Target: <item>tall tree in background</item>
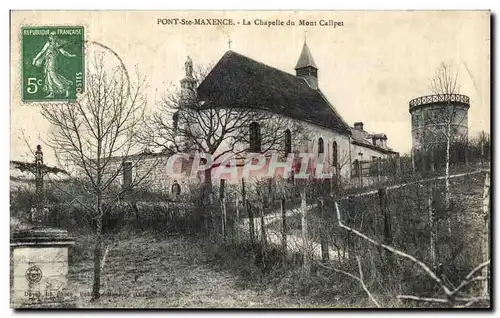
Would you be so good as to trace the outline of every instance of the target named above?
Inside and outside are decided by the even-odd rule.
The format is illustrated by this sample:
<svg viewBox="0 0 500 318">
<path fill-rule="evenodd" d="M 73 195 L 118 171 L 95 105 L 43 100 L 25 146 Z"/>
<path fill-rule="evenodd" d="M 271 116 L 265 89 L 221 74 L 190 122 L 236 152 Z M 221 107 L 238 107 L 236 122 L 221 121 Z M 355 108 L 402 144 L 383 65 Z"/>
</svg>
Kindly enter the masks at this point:
<svg viewBox="0 0 500 318">
<path fill-rule="evenodd" d="M 467 110 L 453 102 L 456 98 L 455 94 L 460 94 L 460 86 L 458 82 L 458 71 L 455 71 L 451 65 L 441 63 L 431 80 L 430 84 L 430 88 L 433 94 L 437 95 L 441 103 L 424 113 L 424 119 L 427 130 L 425 133 L 424 143 L 432 147 L 431 152 L 436 147 L 440 147 L 444 144 L 445 152 L 444 158 L 445 164 L 445 203 L 447 208 L 449 208 L 450 202 L 450 150 L 453 143 L 464 140 L 458 140 L 463 137 L 459 132 L 459 128 L 464 122 L 467 116 Z"/>
<path fill-rule="evenodd" d="M 126 189 L 118 187 L 115 182 L 123 171 L 123 161 L 119 159 L 130 154 L 138 149 L 136 137 L 143 121 L 146 102 L 144 94 L 145 80 L 138 72 L 132 82 L 123 66 L 110 69 L 105 62 L 103 54 L 96 54 L 87 65 L 85 93 L 75 102 L 43 105 L 41 114 L 54 127 L 47 143 L 54 151 L 58 162 L 70 167 L 86 191 L 86 195 L 74 194 L 75 201 L 92 214 L 95 225 L 94 274 L 92 296 L 94 300 L 100 298 L 100 288 L 103 215 Z M 127 187 L 131 188 L 139 183 L 146 175 L 136 175 Z M 133 156 L 132 166 L 137 166 L 143 157 Z"/>
<path fill-rule="evenodd" d="M 183 81 L 189 80 L 189 85 L 184 84 L 182 89 L 169 91 L 157 106 L 157 110 L 149 122 L 147 132 L 144 139 L 151 147 L 161 147 L 173 153 L 188 153 L 197 151 L 211 155 L 214 163 L 229 156 L 249 152 L 265 153 L 271 151 L 284 151 L 285 131 L 289 130 L 294 144 L 298 144 L 307 138 L 307 133 L 305 129 L 292 120 L 266 112 L 255 110 L 251 108 L 232 107 L 228 105 L 207 105 L 197 97 L 196 88 L 208 74 L 211 68 L 198 66 L 194 70 L 189 59 L 186 63 L 186 77 Z M 254 122 L 259 124 L 259 132 L 256 137 L 260 145 L 257 149 L 250 149 L 250 127 Z M 211 193 L 212 181 L 212 169 L 206 169 L 204 177 L 206 188 Z"/>
</svg>

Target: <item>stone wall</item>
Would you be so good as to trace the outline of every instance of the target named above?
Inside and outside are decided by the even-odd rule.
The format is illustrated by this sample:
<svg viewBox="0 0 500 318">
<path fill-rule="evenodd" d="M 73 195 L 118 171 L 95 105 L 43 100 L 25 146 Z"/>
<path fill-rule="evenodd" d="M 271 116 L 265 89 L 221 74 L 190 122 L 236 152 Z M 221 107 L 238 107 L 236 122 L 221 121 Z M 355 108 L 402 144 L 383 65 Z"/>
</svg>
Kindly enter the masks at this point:
<svg viewBox="0 0 500 318">
<path fill-rule="evenodd" d="M 181 187 L 181 192 L 187 191 L 188 185 L 191 180 L 186 177 L 182 177 L 176 174 L 169 173 L 167 166 L 169 156 L 165 154 L 152 154 L 150 155 L 144 155 L 139 158 L 134 156 L 122 159 L 123 161 L 132 163 L 132 184 L 139 188 L 158 193 L 167 195 L 171 195 L 171 187 L 175 179 Z M 190 165 L 185 163 L 181 160 L 176 160 L 174 164 L 174 172 L 184 173 L 189 174 L 190 170 L 187 170 Z M 115 184 L 124 187 L 124 172 L 122 168 L 119 174 L 115 181 Z M 120 168 L 121 164 L 120 158 L 113 162 L 113 165 L 110 171 L 115 171 Z"/>
</svg>

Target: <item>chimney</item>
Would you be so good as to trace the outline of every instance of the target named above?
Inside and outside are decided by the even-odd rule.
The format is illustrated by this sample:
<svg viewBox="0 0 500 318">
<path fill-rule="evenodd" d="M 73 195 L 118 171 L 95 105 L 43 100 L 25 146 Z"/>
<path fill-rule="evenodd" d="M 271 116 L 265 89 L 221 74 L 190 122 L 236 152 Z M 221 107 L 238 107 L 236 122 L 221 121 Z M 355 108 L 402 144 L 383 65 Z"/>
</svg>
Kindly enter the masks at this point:
<svg viewBox="0 0 500 318">
<path fill-rule="evenodd" d="M 382 137 L 382 147 L 387 148 L 387 141 L 388 139 L 385 135 L 383 139 Z"/>
<path fill-rule="evenodd" d="M 362 132 L 363 128 L 363 122 L 355 122 L 354 124 L 354 128 L 358 130 L 361 130 Z"/>
</svg>

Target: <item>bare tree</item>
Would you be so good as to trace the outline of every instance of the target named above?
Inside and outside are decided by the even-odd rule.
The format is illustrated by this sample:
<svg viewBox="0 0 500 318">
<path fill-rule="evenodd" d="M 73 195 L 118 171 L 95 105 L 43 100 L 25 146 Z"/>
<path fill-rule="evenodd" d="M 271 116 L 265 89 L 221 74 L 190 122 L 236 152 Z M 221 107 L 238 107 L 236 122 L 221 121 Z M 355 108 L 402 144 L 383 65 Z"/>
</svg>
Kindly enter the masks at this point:
<svg viewBox="0 0 500 318">
<path fill-rule="evenodd" d="M 351 169 L 350 165 L 352 165 L 349 154 L 349 150 L 337 148 L 337 153 L 329 157 L 327 161 L 329 165 L 334 173 L 331 180 L 332 186 L 331 186 L 333 190 L 338 191 L 343 189 L 345 185 L 344 186 L 345 181 L 350 182 L 350 175 L 348 180 L 343 180 L 342 173 L 346 168 Z"/>
<path fill-rule="evenodd" d="M 460 308 L 469 307 L 477 303 L 486 302 L 490 303 L 490 296 L 486 293 L 481 292 L 479 295 L 471 295 L 471 292 L 464 295 L 464 291 L 474 282 L 478 282 L 489 281 L 487 275 L 481 276 L 479 273 L 490 266 L 491 261 L 488 259 L 474 267 L 462 280 L 456 287 L 444 281 L 426 264 L 414 256 L 388 245 L 381 243 L 361 232 L 347 225 L 343 222 L 338 204 L 334 202 L 339 227 L 348 231 L 367 243 L 380 248 L 394 255 L 407 260 L 411 262 L 422 270 L 431 279 L 437 284 L 444 296 L 440 298 L 434 297 L 424 297 L 412 295 L 397 295 L 398 299 L 418 301 L 421 302 L 445 304 Z M 363 284 L 362 279 L 362 275 L 359 278 L 350 276 Z M 365 292 L 369 293 L 364 285 Z"/>
<path fill-rule="evenodd" d="M 482 131 L 470 140 L 467 146 L 468 149 L 471 153 L 471 159 L 475 161 L 480 160 L 481 168 L 484 168 L 485 162 L 489 162 L 491 158 L 490 150 L 491 148 L 491 139 L 490 134 L 484 131 Z"/>
<path fill-rule="evenodd" d="M 338 273 L 340 273 L 358 282 L 361 286 L 371 301 L 377 308 L 381 307 L 379 303 L 369 290 L 365 282 L 362 268 L 361 259 L 359 256 L 356 256 L 357 263 L 359 272 L 359 275 L 357 276 L 353 274 L 346 271 L 340 269 L 332 265 L 326 265 L 322 263 L 324 262 L 315 262 L 315 265 L 323 269 L 330 270 L 332 270 Z"/>
<path fill-rule="evenodd" d="M 151 147 L 161 147 L 173 153 L 179 153 L 202 152 L 211 156 L 213 163 L 224 163 L 220 161 L 246 152 L 265 153 L 271 151 L 285 152 L 284 144 L 288 128 L 292 141 L 296 145 L 307 138 L 306 129 L 294 121 L 282 116 L 278 116 L 265 111 L 259 111 L 252 108 L 232 107 L 228 105 L 211 105 L 199 99 L 196 92 L 196 88 L 209 72 L 209 68 L 205 68 L 198 66 L 192 74 L 194 85 L 188 89 L 172 90 L 165 95 L 149 123 L 147 132 L 144 138 Z M 205 172 L 204 178 L 207 189 L 211 193 L 212 175 L 212 169 L 208 168 Z M 258 123 L 258 132 L 254 137 L 250 136 L 250 125 Z M 250 146 L 250 140 L 255 137 L 259 146 L 253 149 Z"/>
<path fill-rule="evenodd" d="M 458 82 L 458 72 L 454 70 L 452 66 L 441 62 L 430 82 L 430 88 L 432 92 L 438 96 L 439 104 L 428 110 L 424 114 L 424 118 L 426 130 L 424 140 L 424 144 L 432 148 L 438 147 L 443 144 L 445 148 L 445 199 L 446 207 L 449 208 L 450 200 L 450 184 L 449 180 L 450 172 L 450 150 L 453 143 L 462 141 L 463 136 L 459 131 L 459 127 L 465 122 L 467 115 L 467 110 L 453 102 L 458 98 L 455 95 L 460 93 L 460 86 Z"/>
<path fill-rule="evenodd" d="M 92 296 L 94 300 L 100 298 L 100 288 L 103 215 L 127 188 L 117 187 L 116 180 L 123 171 L 123 162 L 120 158 L 127 157 L 138 148 L 136 137 L 143 119 L 146 102 L 144 91 L 146 86 L 144 78 L 137 72 L 136 77 L 131 81 L 128 74 L 122 67 L 107 70 L 103 54 L 96 54 L 90 62 L 86 72 L 86 91 L 77 101 L 58 104 L 46 104 L 42 106 L 42 115 L 54 128 L 46 144 L 53 148 L 58 162 L 70 167 L 85 190 L 91 202 L 86 201 L 80 196 L 74 196 L 76 202 L 93 215 L 95 222 L 94 273 Z M 138 184 L 145 176 L 138 176 L 130 181 L 129 188 Z M 145 157 L 138 155 L 131 157 L 135 166 Z"/>
</svg>

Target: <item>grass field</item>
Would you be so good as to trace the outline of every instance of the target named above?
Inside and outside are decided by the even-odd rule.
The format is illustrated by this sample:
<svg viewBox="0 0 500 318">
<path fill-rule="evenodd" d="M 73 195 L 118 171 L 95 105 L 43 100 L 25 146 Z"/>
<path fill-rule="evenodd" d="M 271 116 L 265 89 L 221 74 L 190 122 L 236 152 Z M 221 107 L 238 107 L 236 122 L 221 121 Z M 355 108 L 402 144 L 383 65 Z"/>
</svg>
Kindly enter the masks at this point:
<svg viewBox="0 0 500 318">
<path fill-rule="evenodd" d="M 90 288 L 92 284 L 92 271 L 93 267 L 90 242 L 82 237 L 77 240 L 80 257 L 71 261 L 69 276 L 70 285 L 69 289 L 79 294 L 77 307 L 148 308 L 192 307 L 213 308 L 268 307 L 317 307 L 327 306 L 327 303 L 316 302 L 309 297 L 287 294 L 275 284 L 268 284 L 273 275 L 263 275 L 261 270 L 253 264 L 253 259 L 247 255 L 229 255 L 229 259 L 219 259 L 216 251 L 207 250 L 208 243 L 181 237 L 160 237 L 150 234 L 129 238 L 115 238 L 114 242 L 107 240 L 108 252 L 102 278 L 102 298 L 94 302 L 90 302 Z"/>
<path fill-rule="evenodd" d="M 315 273 L 305 281 L 300 279 L 300 266 L 289 264 L 265 270 L 255 265 L 254 253 L 243 244 L 237 245 L 211 242 L 209 238 L 199 238 L 142 232 L 138 234 L 124 231 L 105 238 L 102 249 L 107 251 L 102 277 L 101 298 L 93 302 L 89 301 L 93 275 L 93 237 L 79 233 L 71 233 L 76 241 L 69 254 L 69 290 L 77 296 L 76 307 L 113 308 L 226 308 L 261 307 L 281 308 L 300 307 L 364 307 L 372 305 L 357 283 L 344 277 Z M 479 175 L 452 181 L 451 190 L 462 210 L 467 211 L 466 215 L 457 217 L 456 223 L 460 228 L 456 235 L 469 235 L 473 238 L 481 235 L 481 199 L 484 176 Z M 300 219 L 297 213 L 288 219 L 289 236 L 300 236 Z M 472 238 L 470 243 L 463 246 L 467 253 L 459 254 L 455 262 L 461 262 L 460 257 L 477 259 L 480 255 L 468 252 L 476 246 Z M 267 230 L 278 232 L 282 225 L 279 219 L 266 222 Z M 22 228 L 24 224 L 11 217 L 11 231 Z M 400 307 L 403 303 L 392 303 L 394 296 L 388 296 L 385 305 Z M 404 206 L 389 206 L 392 213 Z M 312 230 L 309 234 L 313 240 L 317 238 Z M 386 296 L 382 295 L 374 295 L 380 300 Z M 316 223 L 310 219 L 309 227 Z"/>
</svg>

